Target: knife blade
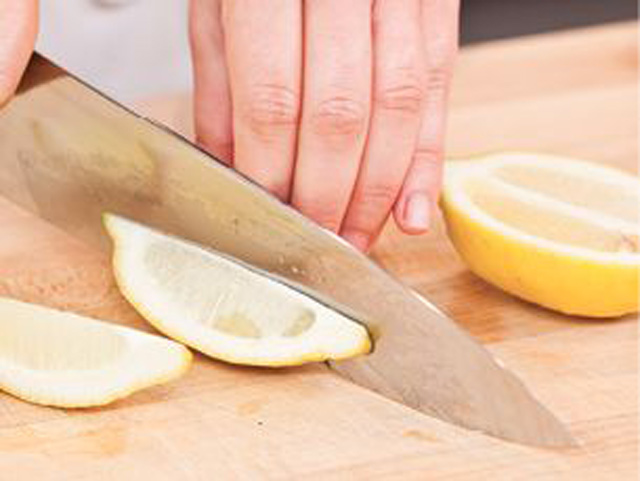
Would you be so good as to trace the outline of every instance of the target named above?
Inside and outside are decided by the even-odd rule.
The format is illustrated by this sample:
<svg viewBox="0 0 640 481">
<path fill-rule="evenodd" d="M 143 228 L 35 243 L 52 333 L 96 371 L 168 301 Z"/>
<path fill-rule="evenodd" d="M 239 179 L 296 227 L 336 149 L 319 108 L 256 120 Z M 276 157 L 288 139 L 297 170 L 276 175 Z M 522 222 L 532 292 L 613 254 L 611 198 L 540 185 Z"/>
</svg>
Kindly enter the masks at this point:
<svg viewBox="0 0 640 481">
<path fill-rule="evenodd" d="M 532 396 L 523 383 L 438 309 L 332 233 L 321 228 L 169 129 L 137 115 L 39 55 L 34 53 L 15 98 L 0 113 L 0 195 L 94 245 L 106 245 L 100 219 L 102 211 L 115 212 L 176 235 L 204 244 L 304 286 L 349 311 L 373 333 L 375 348 L 371 355 L 330 365 L 333 369 L 354 382 L 423 413 L 507 440 L 541 446 L 573 446 L 573 437 L 554 415 Z"/>
</svg>

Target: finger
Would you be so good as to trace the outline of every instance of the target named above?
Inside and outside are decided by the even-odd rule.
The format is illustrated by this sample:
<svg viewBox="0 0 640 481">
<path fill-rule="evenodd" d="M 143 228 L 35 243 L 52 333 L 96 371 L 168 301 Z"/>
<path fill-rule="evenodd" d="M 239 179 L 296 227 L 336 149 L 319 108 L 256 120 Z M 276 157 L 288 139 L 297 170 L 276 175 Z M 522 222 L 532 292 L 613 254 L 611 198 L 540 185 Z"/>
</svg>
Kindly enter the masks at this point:
<svg viewBox="0 0 640 481">
<path fill-rule="evenodd" d="M 422 105 L 424 70 L 424 60 L 420 16 L 420 0 L 378 0 L 375 7 L 373 25 L 374 69 L 372 115 L 364 158 L 341 232 L 342 236 L 361 250 L 367 250 L 381 229 L 391 210 L 410 164 L 420 125 Z"/>
<path fill-rule="evenodd" d="M 224 41 L 221 18 L 221 0 L 191 0 L 189 13 L 190 37 L 194 82 L 194 114 L 196 138 L 198 143 L 222 161 L 231 166 L 233 159 L 233 139 L 231 98 L 226 63 Z"/>
<path fill-rule="evenodd" d="M 0 106 L 4 105 L 9 99 L 17 87 L 23 72 L 26 67 L 34 47 L 37 31 L 37 0 L 24 0 L 20 1 L 10 0 L 0 0 Z"/>
<path fill-rule="evenodd" d="M 327 228 L 339 231 L 356 178 L 367 132 L 371 86 L 371 0 L 306 0 L 305 5 L 305 67 L 303 109 L 292 200 L 293 205 L 303 213 Z"/>
<path fill-rule="evenodd" d="M 422 0 L 422 17 L 427 71 L 422 123 L 411 166 L 394 209 L 394 216 L 399 227 L 407 233 L 414 234 L 425 233 L 429 228 L 436 208 L 441 186 L 443 153 L 447 103 L 452 70 L 457 48 L 459 0 Z"/>
<path fill-rule="evenodd" d="M 302 52 L 302 6 L 298 0 L 270 0 L 266 9 L 264 0 L 223 0 L 223 7 L 225 35 L 230 74 L 234 116 L 235 150 L 234 165 L 236 169 L 253 179 L 283 200 L 288 200 L 293 169 L 300 103 Z"/>
</svg>

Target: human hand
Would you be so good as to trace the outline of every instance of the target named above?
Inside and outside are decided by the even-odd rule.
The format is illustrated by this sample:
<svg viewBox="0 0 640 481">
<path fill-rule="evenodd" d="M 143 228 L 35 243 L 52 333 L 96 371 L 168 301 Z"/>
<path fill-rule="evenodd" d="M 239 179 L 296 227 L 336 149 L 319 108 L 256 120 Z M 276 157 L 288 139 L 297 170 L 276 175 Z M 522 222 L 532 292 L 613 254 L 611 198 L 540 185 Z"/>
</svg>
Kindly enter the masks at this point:
<svg viewBox="0 0 640 481">
<path fill-rule="evenodd" d="M 445 113 L 450 76 L 457 45 L 458 0 L 191 0 L 190 27 L 195 83 L 195 122 L 198 142 L 209 151 L 325 227 L 339 233 L 358 248 L 368 250 L 392 211 L 397 224 L 406 233 L 417 234 L 428 230 L 440 190 Z"/>
<path fill-rule="evenodd" d="M 37 29 L 37 0 L 0 0 L 0 108 L 9 100 L 16 88 L 33 50 L 35 42 Z"/>
</svg>

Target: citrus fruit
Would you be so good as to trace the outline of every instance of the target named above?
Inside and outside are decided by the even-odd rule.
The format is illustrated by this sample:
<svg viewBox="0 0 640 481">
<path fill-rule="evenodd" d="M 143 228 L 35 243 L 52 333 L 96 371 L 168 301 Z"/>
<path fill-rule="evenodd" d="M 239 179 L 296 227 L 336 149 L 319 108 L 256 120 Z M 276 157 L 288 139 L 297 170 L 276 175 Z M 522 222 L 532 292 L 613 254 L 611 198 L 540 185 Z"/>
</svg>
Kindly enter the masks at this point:
<svg viewBox="0 0 640 481">
<path fill-rule="evenodd" d="M 214 358 L 237 364 L 268 366 L 295 365 L 313 361 L 338 360 L 369 352 L 371 345 L 367 330 L 363 326 L 282 280 L 227 256 L 179 238 L 171 236 L 116 215 L 104 214 L 105 225 L 114 243 L 113 267 L 117 283 L 122 293 L 143 317 L 161 332 Z"/>
<path fill-rule="evenodd" d="M 0 389 L 33 403 L 62 407 L 82 407 L 103 405 L 142 389 L 178 377 L 188 368 L 192 356 L 184 346 L 165 338 L 66 312 L 4 298 L 0 298 Z"/>
<path fill-rule="evenodd" d="M 611 317 L 638 311 L 640 257 L 639 232 L 639 205 L 640 183 L 637 177 L 611 168 L 583 161 L 547 155 L 520 153 L 503 153 L 470 160 L 448 162 L 445 173 L 442 206 L 451 240 L 461 256 L 473 272 L 506 291 L 529 301 L 569 314 L 596 317 Z"/>
</svg>

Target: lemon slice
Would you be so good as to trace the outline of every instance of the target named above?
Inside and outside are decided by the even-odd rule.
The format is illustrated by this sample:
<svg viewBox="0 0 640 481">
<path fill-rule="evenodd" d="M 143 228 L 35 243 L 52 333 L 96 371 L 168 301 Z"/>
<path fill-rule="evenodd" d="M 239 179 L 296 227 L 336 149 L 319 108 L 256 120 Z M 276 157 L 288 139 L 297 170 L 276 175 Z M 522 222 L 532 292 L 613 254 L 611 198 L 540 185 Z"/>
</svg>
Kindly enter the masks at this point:
<svg viewBox="0 0 640 481">
<path fill-rule="evenodd" d="M 636 177 L 610 168 L 567 158 L 525 153 L 505 153 L 467 161 L 452 161 L 447 164 L 443 194 L 443 210 L 452 242 L 471 270 L 488 281 L 519 297 L 564 313 L 596 317 L 613 317 L 637 311 L 640 262 L 639 229 L 639 204 L 640 182 Z"/>
<path fill-rule="evenodd" d="M 63 407 L 83 407 L 103 405 L 128 395 L 140 389 L 176 378 L 186 370 L 191 360 L 191 354 L 184 346 L 164 338 L 73 314 L 0 297 L 0 388 L 24 400 L 39 404 Z"/>
<path fill-rule="evenodd" d="M 369 352 L 371 346 L 367 330 L 361 325 L 275 278 L 231 258 L 178 238 L 166 235 L 122 217 L 105 214 L 105 225 L 115 244 L 113 264 L 116 279 L 122 293 L 138 311 L 145 318 L 161 332 L 214 358 L 237 364 L 269 366 L 295 365 L 313 361 L 338 360 Z"/>
</svg>

